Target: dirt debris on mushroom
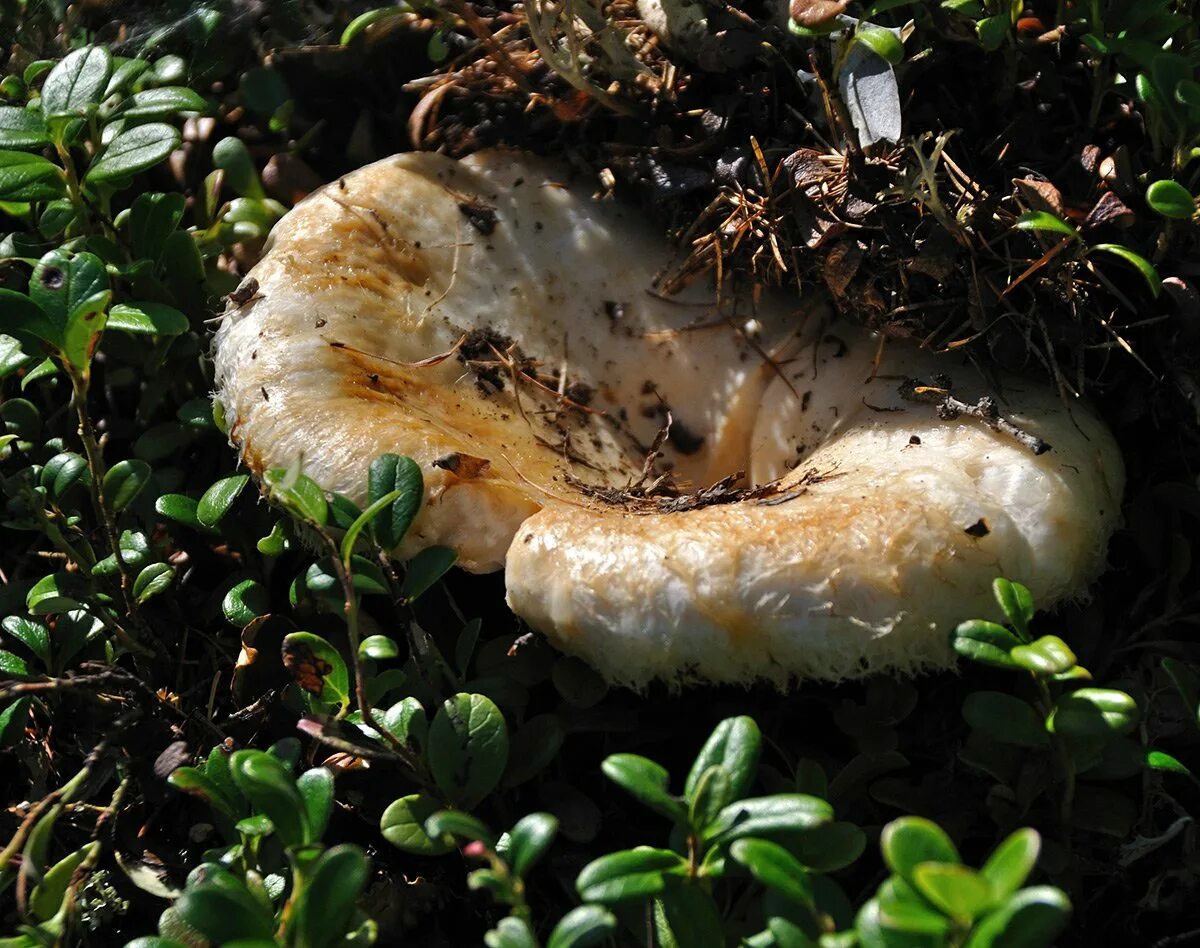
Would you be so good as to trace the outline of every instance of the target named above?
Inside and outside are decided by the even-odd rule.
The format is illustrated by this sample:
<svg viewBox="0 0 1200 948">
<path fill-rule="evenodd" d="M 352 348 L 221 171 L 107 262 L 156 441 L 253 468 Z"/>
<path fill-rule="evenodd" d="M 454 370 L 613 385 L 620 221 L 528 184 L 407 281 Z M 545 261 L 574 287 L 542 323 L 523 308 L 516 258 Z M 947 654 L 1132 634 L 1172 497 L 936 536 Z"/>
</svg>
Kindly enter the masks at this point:
<svg viewBox="0 0 1200 948">
<path fill-rule="evenodd" d="M 668 299 L 656 289 L 674 251 L 634 208 L 592 199 L 588 181 L 574 181 L 563 166 L 497 149 L 458 162 L 430 153 L 403 154 L 366 167 L 311 195 L 276 226 L 263 261 L 250 272 L 258 291 L 247 303 L 231 303 L 214 345 L 219 393 L 244 463 L 256 474 L 297 461 L 326 488 L 363 501 L 368 463 L 384 451 L 412 456 L 425 473 L 427 497 L 397 558 L 436 544 L 454 547 L 467 570 L 504 570 L 511 608 L 563 650 L 582 656 L 610 680 L 639 686 L 653 679 L 786 683 L 946 665 L 954 623 L 991 612 L 989 581 L 1000 574 L 1026 583 L 1042 606 L 1082 594 L 1103 565 L 1108 538 L 1118 520 L 1124 470 L 1111 434 L 1085 405 L 1064 403 L 1049 385 L 1012 376 L 986 381 L 965 361 L 878 339 L 792 294 L 750 299 L 698 282 Z M 1004 427 L 912 392 L 952 393 L 954 404 L 992 404 Z"/>
</svg>

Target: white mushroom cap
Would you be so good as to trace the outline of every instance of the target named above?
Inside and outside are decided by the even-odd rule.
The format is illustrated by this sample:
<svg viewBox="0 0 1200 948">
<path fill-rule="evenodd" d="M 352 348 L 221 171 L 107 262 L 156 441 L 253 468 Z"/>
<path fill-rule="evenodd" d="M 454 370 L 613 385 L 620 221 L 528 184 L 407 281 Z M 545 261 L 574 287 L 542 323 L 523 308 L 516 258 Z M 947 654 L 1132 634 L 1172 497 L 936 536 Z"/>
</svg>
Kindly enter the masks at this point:
<svg viewBox="0 0 1200 948">
<path fill-rule="evenodd" d="M 558 166 L 515 153 L 492 150 L 458 163 L 434 154 L 406 154 L 371 165 L 311 196 L 278 224 L 264 260 L 252 272 L 260 297 L 231 309 L 215 341 L 218 390 L 245 462 L 256 473 L 297 460 L 324 487 L 363 500 L 368 462 L 385 451 L 413 456 L 426 474 L 426 501 L 398 557 L 435 544 L 453 546 L 466 569 L 505 569 L 510 606 L 529 623 L 615 681 L 828 678 L 948 663 L 950 629 L 962 618 L 991 614 L 990 579 L 1001 574 L 1028 584 L 1041 606 L 1082 592 L 1101 565 L 1123 486 L 1122 462 L 1109 433 L 1084 406 L 1065 406 L 1048 386 L 1010 377 L 986 387 L 972 368 L 890 341 L 876 367 L 878 341 L 854 326 L 830 322 L 820 306 L 800 307 L 781 298 L 721 300 L 701 282 L 666 299 L 654 282 L 671 261 L 671 250 L 632 210 L 594 200 Z M 1005 418 L 1054 447 L 1041 455 L 975 417 L 941 420 L 935 406 L 902 399 L 901 382 L 949 372 L 963 402 L 993 393 Z M 679 484 L 698 490 L 742 470 L 751 489 L 669 500 L 633 496 L 663 469 L 645 476 L 645 459 L 670 410 L 672 438 L 660 450 Z"/>
</svg>

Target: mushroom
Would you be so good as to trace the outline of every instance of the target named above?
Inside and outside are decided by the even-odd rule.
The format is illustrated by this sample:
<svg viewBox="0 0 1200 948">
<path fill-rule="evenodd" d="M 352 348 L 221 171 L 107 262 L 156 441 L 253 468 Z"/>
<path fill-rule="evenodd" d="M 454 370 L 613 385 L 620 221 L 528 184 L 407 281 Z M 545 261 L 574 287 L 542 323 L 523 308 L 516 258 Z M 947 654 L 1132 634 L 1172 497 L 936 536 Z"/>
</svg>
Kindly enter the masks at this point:
<svg viewBox="0 0 1200 948">
<path fill-rule="evenodd" d="M 959 619 L 993 614 L 989 581 L 1000 574 L 1025 583 L 1043 606 L 1080 594 L 1101 568 L 1123 488 L 1123 466 L 1109 431 L 1083 404 L 1066 404 L 1049 385 L 1012 376 L 987 379 L 961 359 L 878 338 L 792 296 L 717 295 L 704 279 L 663 292 L 673 252 L 633 208 L 594 199 L 557 164 L 498 149 L 457 161 L 429 153 L 404 154 L 367 166 L 311 195 L 276 225 L 263 260 L 249 273 L 258 291 L 232 301 L 214 342 L 218 391 L 244 464 L 256 474 L 297 461 L 323 486 L 362 502 L 370 460 L 387 451 L 412 456 L 425 472 L 426 496 L 414 525 L 394 555 L 403 559 L 430 545 L 448 545 L 471 572 L 503 569 L 513 611 L 562 649 L 583 657 L 611 681 L 640 686 L 652 679 L 738 682 L 850 677 L 878 670 L 911 671 L 950 663 L 949 634 Z"/>
</svg>

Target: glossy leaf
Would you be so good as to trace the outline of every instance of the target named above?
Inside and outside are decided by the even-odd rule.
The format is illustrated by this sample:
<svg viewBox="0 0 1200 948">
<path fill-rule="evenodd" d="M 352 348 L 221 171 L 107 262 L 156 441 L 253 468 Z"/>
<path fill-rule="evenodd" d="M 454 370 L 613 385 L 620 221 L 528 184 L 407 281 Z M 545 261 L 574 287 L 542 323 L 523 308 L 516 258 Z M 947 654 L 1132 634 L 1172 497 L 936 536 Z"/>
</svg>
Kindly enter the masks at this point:
<svg viewBox="0 0 1200 948">
<path fill-rule="evenodd" d="M 489 698 L 476 694 L 459 694 L 443 703 L 431 725 L 429 735 L 428 765 L 435 782 L 450 802 L 461 809 L 470 810 L 487 796 L 499 782 L 508 759 L 508 740 L 507 725 L 501 712 Z"/>
<path fill-rule="evenodd" d="M 976 924 L 963 948 L 1048 948 L 1065 928 L 1071 913 L 1071 905 L 1066 895 L 1059 889 L 1047 886 L 1022 889 L 1006 903 Z"/>
<path fill-rule="evenodd" d="M 134 252 L 139 257 L 157 261 L 162 254 L 165 242 L 176 230 L 182 218 L 186 205 L 185 196 L 178 192 L 164 193 L 144 193 L 135 198 L 130 210 L 129 233 Z"/>
<path fill-rule="evenodd" d="M 1039 676 L 1048 677 L 1065 673 L 1075 667 L 1077 660 L 1075 655 L 1066 643 L 1057 635 L 1045 635 L 1027 645 L 1018 645 L 1011 650 L 1010 655 L 1015 663 Z"/>
<path fill-rule="evenodd" d="M 0 106 L 0 148 L 9 149 L 38 149 L 50 143 L 49 134 L 45 121 L 39 112 L 30 109 L 12 106 Z"/>
<path fill-rule="evenodd" d="M 1070 737 L 1088 739 L 1113 737 L 1128 733 L 1135 728 L 1139 720 L 1139 713 L 1136 701 L 1126 693 L 1110 689 L 1082 688 L 1059 698 L 1047 723 L 1048 727 L 1052 732 Z"/>
<path fill-rule="evenodd" d="M 171 306 L 159 303 L 140 301 L 136 302 L 116 304 L 109 310 L 106 328 L 127 333 L 149 335 L 174 336 L 182 334 L 190 328 L 189 320 L 183 313 Z"/>
<path fill-rule="evenodd" d="M 175 568 L 165 563 L 153 563 L 142 569 L 134 580 L 132 591 L 137 603 L 143 603 L 167 590 L 173 582 L 175 575 Z"/>
<path fill-rule="evenodd" d="M 328 516 L 328 502 L 324 491 L 316 482 L 302 473 L 297 474 L 293 477 L 290 472 L 284 469 L 277 469 L 266 472 L 265 480 L 270 488 L 272 499 L 302 519 L 319 526 L 325 526 Z"/>
<path fill-rule="evenodd" d="M 684 795 L 690 798 L 695 791 L 701 775 L 712 765 L 719 764 L 725 768 L 730 778 L 730 790 L 733 800 L 739 799 L 747 793 L 757 773 L 762 741 L 761 733 L 755 721 L 746 715 L 720 721 L 695 759 L 684 786 Z"/>
<path fill-rule="evenodd" d="M 738 862 L 747 868 L 757 880 L 804 906 L 813 907 L 813 893 L 808 869 L 786 849 L 777 843 L 752 837 L 738 840 L 730 848 L 730 855 Z"/>
<path fill-rule="evenodd" d="M 999 844 L 980 870 L 980 875 L 991 884 L 993 892 L 998 900 L 1007 899 L 1022 886 L 1036 864 L 1041 846 L 1040 837 L 1036 830 L 1025 828 L 1014 832 Z"/>
<path fill-rule="evenodd" d="M 152 167 L 165 159 L 180 143 L 180 134 L 173 126 L 162 123 L 149 123 L 131 128 L 118 134 L 90 166 L 86 174 L 86 180 L 92 183 L 105 183 L 128 177 Z"/>
<path fill-rule="evenodd" d="M 122 118 L 131 119 L 156 118 L 170 116 L 180 112 L 204 113 L 207 109 L 207 103 L 200 94 L 186 87 L 172 86 L 142 90 L 134 93 L 125 100 L 119 113 Z"/>
<path fill-rule="evenodd" d="M 1014 225 L 1015 229 L 1053 233 L 1078 238 L 1078 231 L 1074 226 L 1049 212 L 1034 210 L 1022 214 Z"/>
<path fill-rule="evenodd" d="M 275 926 L 273 919 L 244 887 L 240 890 L 207 885 L 188 889 L 174 904 L 175 910 L 187 924 L 213 942 L 219 944 L 247 938 L 272 939 Z"/>
<path fill-rule="evenodd" d="M 389 843 L 405 852 L 428 856 L 442 855 L 453 848 L 452 844 L 440 838 L 430 837 L 425 829 L 425 823 L 442 806 L 437 800 L 425 794 L 418 793 L 395 799 L 385 810 L 381 818 L 380 827 L 383 836 Z"/>
<path fill-rule="evenodd" d="M 363 530 L 385 510 L 396 498 L 400 496 L 400 492 L 392 492 L 373 502 L 355 518 L 346 530 L 340 545 L 340 552 L 344 563 L 349 563 L 356 543 Z"/>
<path fill-rule="evenodd" d="M 1133 266 L 1143 277 L 1153 296 L 1158 296 L 1161 291 L 1161 279 L 1154 266 L 1142 256 L 1121 245 L 1108 243 L 1094 244 L 1088 252 L 1101 252 L 1116 256 Z"/>
<path fill-rule="evenodd" d="M 961 865 L 933 862 L 917 864 L 913 870 L 913 884 L 922 895 L 946 914 L 959 920 L 968 921 L 978 917 L 989 909 L 993 903 L 992 888 L 989 881 L 974 870 Z"/>
<path fill-rule="evenodd" d="M 47 921 L 57 914 L 61 906 L 69 884 L 75 871 L 84 860 L 95 853 L 100 847 L 100 842 L 92 842 L 66 856 L 52 867 L 48 869 L 29 897 L 29 910 L 38 921 Z"/>
<path fill-rule="evenodd" d="M 616 931 L 617 920 L 613 914 L 600 906 L 592 905 L 584 905 L 571 910 L 562 918 L 552 931 L 545 948 L 592 948 L 601 944 Z"/>
<path fill-rule="evenodd" d="M 904 57 L 904 47 L 902 42 L 891 30 L 861 21 L 854 34 L 854 39 L 858 42 L 862 43 L 890 64 L 895 65 L 901 62 Z"/>
<path fill-rule="evenodd" d="M 1020 646 L 1021 642 L 1012 632 L 1000 625 L 983 620 L 970 620 L 960 624 L 956 629 L 953 644 L 955 652 L 964 658 L 994 667 L 1011 669 L 1020 667 L 1013 659 L 1010 653 L 1013 648 Z"/>
<path fill-rule="evenodd" d="M 105 474 L 102 484 L 104 498 L 114 512 L 118 513 L 126 508 L 144 489 L 151 479 L 152 471 L 150 465 L 143 461 L 134 459 L 126 459 L 116 463 Z"/>
<path fill-rule="evenodd" d="M 482 821 L 471 815 L 457 810 L 443 810 L 436 813 L 425 822 L 425 829 L 431 838 L 447 837 L 468 842 L 482 841 L 488 848 L 494 848 L 497 843 L 496 836 Z"/>
<path fill-rule="evenodd" d="M 100 46 L 89 46 L 71 52 L 52 69 L 43 84 L 41 91 L 41 108 L 45 116 L 65 114 L 82 114 L 99 102 L 112 70 L 112 57 L 106 49 Z"/>
<path fill-rule="evenodd" d="M 1008 621 L 1022 638 L 1028 638 L 1029 626 L 1033 619 L 1036 611 L 1032 595 L 1026 586 L 1001 577 L 993 580 L 992 586 L 993 594 Z"/>
<path fill-rule="evenodd" d="M 341 943 L 348 930 L 359 897 L 368 879 L 369 863 L 360 847 L 344 844 L 330 848 L 320 856 L 300 897 L 295 904 L 290 930 L 295 933 L 295 948 L 325 948 Z"/>
<path fill-rule="evenodd" d="M 559 822 L 557 818 L 547 813 L 532 813 L 522 818 L 509 832 L 509 840 L 506 857 L 514 874 L 523 878 L 543 856 L 549 848 L 558 830 Z"/>
<path fill-rule="evenodd" d="M 433 546 L 420 551 L 408 564 L 401 587 L 401 595 L 408 601 L 416 600 L 438 581 L 453 566 L 457 559 L 457 553 L 451 547 Z"/>
<path fill-rule="evenodd" d="M 257 811 L 269 817 L 283 845 L 290 847 L 301 846 L 313 840 L 304 801 L 288 768 L 269 754 L 258 751 L 235 751 L 230 760 L 231 775 L 236 785 Z"/>
<path fill-rule="evenodd" d="M 495 928 L 484 934 L 484 943 L 487 948 L 538 948 L 538 943 L 528 922 L 524 919 L 514 915 L 510 915 L 500 920 Z"/>
<path fill-rule="evenodd" d="M 161 516 L 197 529 L 204 528 L 198 518 L 198 503 L 195 499 L 179 494 L 163 494 L 155 500 L 155 510 Z"/>
<path fill-rule="evenodd" d="M 20 615 L 9 615 L 3 619 L 0 625 L 7 634 L 21 642 L 28 649 L 45 665 L 49 666 L 51 659 L 51 646 L 49 629 L 43 622 Z"/>
<path fill-rule="evenodd" d="M 229 511 L 249 480 L 249 475 L 241 474 L 220 479 L 207 488 L 197 503 L 196 516 L 200 524 L 207 527 L 215 527 Z"/>
<path fill-rule="evenodd" d="M 384 514 L 373 522 L 372 531 L 378 543 L 386 550 L 393 550 L 400 544 L 416 516 L 423 498 L 424 485 L 421 469 L 412 459 L 394 454 L 384 454 L 371 462 L 368 475 L 368 498 L 372 505 L 382 498 L 397 493 Z"/>
<path fill-rule="evenodd" d="M 0 150 L 0 201 L 13 202 L 25 202 L 46 201 L 61 197 L 66 193 L 65 177 L 59 167 L 41 156 L 18 151 Z"/>
<path fill-rule="evenodd" d="M 583 901 L 609 904 L 642 899 L 661 892 L 664 886 L 663 874 L 667 872 L 679 873 L 686 869 L 686 861 L 674 851 L 643 846 L 602 856 L 585 866 L 576 878 L 575 886 Z"/>
<path fill-rule="evenodd" d="M 226 594 L 222 602 L 222 611 L 226 619 L 234 625 L 240 628 L 247 625 L 259 616 L 266 614 L 269 610 L 269 594 L 266 588 L 256 580 L 246 579 L 233 586 Z"/>
<path fill-rule="evenodd" d="M 601 764 L 602 773 L 640 802 L 670 819 L 681 822 L 687 819 L 687 808 L 681 800 L 669 792 L 669 773 L 660 764 L 639 755 L 623 753 L 608 756 Z"/>
<path fill-rule="evenodd" d="M 893 821 L 885 826 L 879 842 L 884 860 L 889 869 L 909 885 L 914 885 L 914 871 L 920 864 L 929 862 L 955 864 L 960 862 L 959 854 L 953 843 L 943 830 L 930 820 L 914 816 L 906 816 Z"/>
<path fill-rule="evenodd" d="M 748 836 L 769 836 L 776 833 L 787 833 L 823 825 L 833 821 L 833 808 L 824 800 L 801 794 L 778 794 L 767 797 L 745 799 L 726 806 L 703 832 L 704 841 L 710 846 L 723 845 Z"/>
</svg>

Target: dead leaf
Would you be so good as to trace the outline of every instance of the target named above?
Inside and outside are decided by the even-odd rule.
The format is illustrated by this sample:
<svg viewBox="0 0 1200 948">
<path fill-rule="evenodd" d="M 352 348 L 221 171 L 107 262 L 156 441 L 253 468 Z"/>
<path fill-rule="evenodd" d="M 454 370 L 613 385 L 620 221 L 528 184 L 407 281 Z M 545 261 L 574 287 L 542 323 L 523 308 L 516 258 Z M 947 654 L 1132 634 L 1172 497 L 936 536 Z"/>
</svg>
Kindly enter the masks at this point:
<svg viewBox="0 0 1200 948">
<path fill-rule="evenodd" d="M 1110 224 L 1120 227 L 1128 227 L 1135 221 L 1135 214 L 1114 192 L 1108 191 L 1103 194 L 1092 209 L 1088 213 L 1084 224 L 1089 227 L 1097 227 Z"/>
<path fill-rule="evenodd" d="M 1050 182 L 1031 178 L 1013 179 L 1013 183 L 1017 188 L 1021 197 L 1029 206 L 1033 210 L 1045 211 L 1053 214 L 1061 218 L 1065 215 L 1065 210 L 1061 191 Z"/>
</svg>

